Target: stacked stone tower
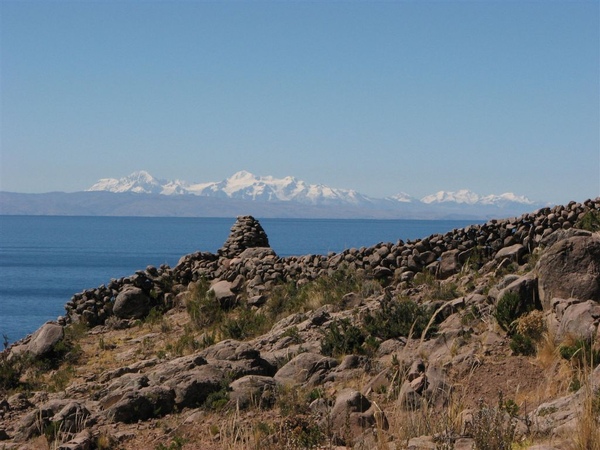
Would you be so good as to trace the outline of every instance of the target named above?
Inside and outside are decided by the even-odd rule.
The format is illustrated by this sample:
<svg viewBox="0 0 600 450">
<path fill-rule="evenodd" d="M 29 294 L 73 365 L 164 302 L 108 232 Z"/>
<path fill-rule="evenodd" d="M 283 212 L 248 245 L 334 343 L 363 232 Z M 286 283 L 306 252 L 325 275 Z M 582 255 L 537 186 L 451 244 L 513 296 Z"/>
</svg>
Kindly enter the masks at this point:
<svg viewBox="0 0 600 450">
<path fill-rule="evenodd" d="M 238 255 L 248 248 L 263 247 L 270 247 L 266 233 L 258 221 L 253 216 L 239 216 L 230 231 L 230 235 L 223 245 L 218 251 L 218 255 L 228 258 L 232 258 Z"/>
</svg>

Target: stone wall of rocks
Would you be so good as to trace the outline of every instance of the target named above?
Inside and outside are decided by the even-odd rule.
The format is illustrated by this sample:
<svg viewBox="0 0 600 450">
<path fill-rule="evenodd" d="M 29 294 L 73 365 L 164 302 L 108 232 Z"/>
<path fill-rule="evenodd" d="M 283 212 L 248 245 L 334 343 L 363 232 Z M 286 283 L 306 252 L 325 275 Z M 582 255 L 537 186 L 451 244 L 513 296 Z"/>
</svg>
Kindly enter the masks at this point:
<svg viewBox="0 0 600 450">
<path fill-rule="evenodd" d="M 514 218 L 495 220 L 412 241 L 378 244 L 368 247 L 347 249 L 342 252 L 325 255 L 308 255 L 280 258 L 269 246 L 267 235 L 257 220 L 250 216 L 239 216 L 227 240 L 217 254 L 199 252 L 183 256 L 174 269 L 164 265 L 159 268 L 151 267 L 132 276 L 111 281 L 108 285 L 84 291 L 73 296 L 66 306 L 67 314 L 60 322 L 83 321 L 91 326 L 105 323 L 108 317 L 115 315 L 115 307 L 127 292 L 133 297 L 134 289 L 138 299 L 148 299 L 145 307 L 142 301 L 134 313 L 119 314 L 122 319 L 143 317 L 153 306 L 170 307 L 176 295 L 186 290 L 190 284 L 202 278 L 212 281 L 226 281 L 230 290 L 247 298 L 258 296 L 266 292 L 275 284 L 281 282 L 305 283 L 331 273 L 343 267 L 367 273 L 376 278 L 386 279 L 391 283 L 409 283 L 416 274 L 427 270 L 442 280 L 458 272 L 464 263 L 475 258 L 482 263 L 504 264 L 513 261 L 518 263 L 538 246 L 551 243 L 554 232 L 571 229 L 590 210 L 600 210 L 600 198 L 582 203 L 572 202 L 565 206 L 546 208 Z"/>
</svg>

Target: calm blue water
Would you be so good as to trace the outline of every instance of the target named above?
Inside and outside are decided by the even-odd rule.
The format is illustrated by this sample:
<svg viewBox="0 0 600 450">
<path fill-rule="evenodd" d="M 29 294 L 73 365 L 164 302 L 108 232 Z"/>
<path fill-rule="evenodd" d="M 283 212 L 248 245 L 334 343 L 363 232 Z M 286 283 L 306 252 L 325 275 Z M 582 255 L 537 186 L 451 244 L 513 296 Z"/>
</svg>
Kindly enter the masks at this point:
<svg viewBox="0 0 600 450">
<path fill-rule="evenodd" d="M 49 216 L 0 216 L 0 338 L 5 334 L 11 342 L 19 339 L 36 330 L 42 324 L 64 313 L 64 305 L 74 293 L 106 283 L 111 279 L 130 275 L 146 266 L 166 264 L 174 266 L 182 255 L 198 251 L 216 252 L 223 244 L 235 219 L 213 218 L 81 217 Z M 442 233 L 469 225 L 471 221 L 377 220 L 259 219 L 267 234 L 271 247 L 281 256 L 312 254 L 323 254 L 342 251 L 346 248 L 368 246 L 383 242 L 422 238 L 435 233 Z"/>
</svg>

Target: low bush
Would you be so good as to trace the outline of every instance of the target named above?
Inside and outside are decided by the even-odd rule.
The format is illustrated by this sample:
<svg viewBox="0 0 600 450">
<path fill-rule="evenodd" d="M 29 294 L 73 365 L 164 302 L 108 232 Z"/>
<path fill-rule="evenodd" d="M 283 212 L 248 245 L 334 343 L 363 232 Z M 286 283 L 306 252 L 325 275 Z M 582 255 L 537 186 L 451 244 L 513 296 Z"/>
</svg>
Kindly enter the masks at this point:
<svg viewBox="0 0 600 450">
<path fill-rule="evenodd" d="M 198 329 L 202 329 L 211 325 L 221 320 L 224 314 L 219 303 L 210 289 L 210 283 L 204 278 L 195 283 L 188 293 L 186 301 L 186 308 L 192 322 Z"/>
<path fill-rule="evenodd" d="M 475 442 L 474 450 L 511 450 L 515 439 L 516 427 L 516 417 L 518 413 L 518 406 L 511 400 L 504 401 L 502 393 L 500 391 L 498 405 L 495 407 L 491 407 L 480 402 L 477 410 L 473 413 L 472 426 L 472 436 Z"/>
<path fill-rule="evenodd" d="M 596 210 L 589 210 L 579 219 L 575 225 L 578 228 L 593 232 L 600 231 L 600 211 Z"/>
<path fill-rule="evenodd" d="M 365 352 L 363 345 L 367 338 L 366 333 L 360 328 L 352 324 L 349 319 L 342 319 L 338 320 L 334 320 L 330 326 L 323 332 L 323 338 L 321 342 L 321 350 L 322 354 L 335 357 L 350 354 L 361 354 Z"/>
<path fill-rule="evenodd" d="M 415 336 L 420 337 L 427 327 L 434 312 L 431 308 L 421 305 L 410 299 L 400 299 L 398 300 L 384 300 L 379 303 L 381 307 L 377 310 L 366 315 L 364 319 L 364 323 L 365 329 L 369 335 L 385 340 L 401 337 Z M 436 327 L 433 325 L 427 329 L 427 337 L 435 332 Z"/>
<path fill-rule="evenodd" d="M 0 394 L 4 394 L 19 386 L 19 381 L 23 367 L 23 357 L 15 357 L 8 361 L 8 353 L 4 353 L 0 354 Z"/>
<path fill-rule="evenodd" d="M 511 350 L 515 355 L 519 355 L 530 356 L 536 354 L 536 347 L 534 341 L 528 336 L 523 335 L 519 333 L 515 333 L 512 337 L 509 345 Z"/>
<path fill-rule="evenodd" d="M 366 297 L 381 292 L 382 286 L 378 281 L 368 278 L 363 274 L 343 266 L 331 274 L 322 276 L 315 280 L 299 286 L 294 281 L 276 286 L 271 292 L 267 303 L 264 308 L 268 316 L 274 320 L 278 320 L 291 314 L 315 309 L 326 304 L 338 305 L 346 294 L 354 292 Z"/>
<path fill-rule="evenodd" d="M 510 292 L 505 294 L 498 300 L 494 314 L 495 319 L 501 328 L 511 335 L 516 331 L 517 319 L 523 315 L 533 310 L 534 306 L 524 301 L 518 293 Z"/>
<path fill-rule="evenodd" d="M 538 310 L 534 310 L 522 316 L 517 319 L 514 327 L 515 331 L 511 338 L 510 347 L 515 355 L 521 355 L 530 356 L 536 354 L 537 349 L 536 344 L 541 341 L 546 331 L 546 327 L 543 312 Z"/>
<path fill-rule="evenodd" d="M 578 368 L 583 369 L 596 367 L 600 362 L 600 351 L 593 346 L 593 341 L 590 339 L 576 339 L 569 342 L 565 343 L 559 347 L 559 352 L 562 357 Z"/>
<path fill-rule="evenodd" d="M 271 325 L 271 321 L 263 314 L 247 308 L 240 308 L 224 319 L 219 328 L 224 338 L 229 338 L 237 340 L 242 340 L 254 337 L 264 333 L 268 331 Z"/>
</svg>

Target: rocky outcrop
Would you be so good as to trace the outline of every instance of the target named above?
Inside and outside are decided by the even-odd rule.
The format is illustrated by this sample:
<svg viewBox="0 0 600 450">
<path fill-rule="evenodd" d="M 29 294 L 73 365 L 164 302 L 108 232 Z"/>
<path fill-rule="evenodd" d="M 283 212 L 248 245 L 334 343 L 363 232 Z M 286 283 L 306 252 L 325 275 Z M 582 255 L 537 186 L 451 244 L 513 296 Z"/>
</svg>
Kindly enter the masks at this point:
<svg viewBox="0 0 600 450">
<path fill-rule="evenodd" d="M 388 243 L 323 255 L 279 257 L 270 247 L 261 225 L 251 216 L 239 216 L 224 246 L 215 254 L 200 252 L 182 257 L 176 267 L 149 267 L 132 275 L 77 294 L 66 304 L 67 314 L 56 323 L 49 323 L 9 350 L 14 355 L 28 352 L 35 358 L 53 358 L 58 345 L 65 339 L 64 326 L 80 321 L 91 327 L 90 336 L 103 336 L 102 342 L 88 344 L 89 360 L 100 359 L 106 349 L 139 342 L 138 351 L 120 354 L 108 369 L 81 376 L 60 393 L 46 392 L 0 399 L 0 439 L 16 445 L 59 426 L 65 434 L 61 449 L 92 448 L 101 425 L 103 430 L 128 426 L 143 430 L 147 421 L 168 420 L 169 416 L 219 404 L 238 411 L 246 408 L 269 409 L 288 391 L 299 414 L 291 429 L 283 421 L 280 428 L 288 434 L 311 431 L 303 420 L 314 414 L 336 444 L 377 447 L 369 439 L 380 438 L 388 426 L 386 414 L 378 402 L 382 400 L 405 415 L 422 408 L 445 409 L 454 388 L 452 379 L 467 382 L 485 358 L 498 354 L 500 363 L 510 355 L 508 336 L 493 323 L 495 308 L 508 293 L 516 294 L 524 311 L 542 308 L 554 335 L 590 341 L 597 337 L 600 320 L 600 240 L 597 235 L 574 228 L 587 212 L 600 210 L 600 199 L 540 210 L 517 218 L 497 220 L 413 241 Z M 231 318 L 241 311 L 259 314 L 270 308 L 274 286 L 286 283 L 295 288 L 328 275 L 359 274 L 378 287 L 377 291 L 344 292 L 343 300 L 312 310 L 301 310 L 276 322 L 268 332 L 248 342 L 226 339 L 215 343 L 192 334 L 185 324 L 171 323 L 158 333 L 134 333 L 149 313 L 162 315 L 185 314 L 182 306 L 194 286 L 204 286 L 208 297 Z M 355 349 L 358 354 L 344 354 L 338 359 L 326 356 L 321 344 L 325 332 L 335 320 L 355 325 L 393 298 L 408 298 L 436 313 L 429 325 L 438 332 L 431 337 L 424 331 L 417 336 L 376 338 Z M 564 401 L 565 416 L 554 415 L 563 404 L 556 400 L 530 414 L 530 420 L 549 433 L 555 424 L 571 428 L 580 398 L 574 394 Z M 165 339 L 175 332 L 188 347 L 176 354 L 173 343 L 159 352 L 140 348 L 157 336 Z M 412 446 L 435 444 L 444 436 L 411 438 Z M 107 344 L 103 337 L 117 331 L 135 335 Z M 298 407 L 298 396 L 311 395 L 310 413 Z M 428 284 L 441 289 L 431 297 L 424 295 Z M 489 364 L 490 375 L 502 378 L 502 372 Z M 534 271 L 529 258 L 541 254 Z M 484 393 L 488 386 L 472 383 Z M 223 330 L 214 327 L 212 338 Z M 448 442 L 459 443 L 455 435 Z M 366 388 L 353 388 L 362 382 Z"/>
<path fill-rule="evenodd" d="M 570 279 L 573 285 L 583 283 L 588 291 L 576 294 L 591 299 L 598 298 L 598 269 L 594 264 L 598 239 L 587 232 L 574 228 L 587 212 L 600 209 L 600 198 L 582 203 L 571 202 L 567 205 L 541 209 L 517 218 L 494 220 L 413 241 L 390 243 L 380 243 L 368 248 L 350 248 L 336 254 L 292 256 L 281 258 L 270 248 L 266 233 L 257 220 L 250 216 L 240 216 L 232 227 L 229 237 L 217 254 L 198 252 L 182 257 L 174 269 L 164 265 L 157 268 L 151 266 L 133 276 L 111 281 L 108 285 L 78 293 L 66 304 L 67 316 L 58 320 L 60 324 L 82 321 L 91 326 L 104 324 L 109 317 L 116 316 L 126 320 L 143 317 L 153 308 L 167 309 L 172 307 L 178 295 L 186 290 L 189 284 L 204 279 L 213 282 L 225 305 L 236 305 L 242 297 L 261 303 L 269 289 L 281 282 L 305 283 L 344 268 L 361 271 L 385 282 L 408 283 L 419 273 L 426 271 L 435 274 L 440 279 L 445 279 L 459 272 L 464 264 L 475 265 L 491 264 L 489 268 L 503 267 L 511 263 L 520 264 L 538 247 L 548 247 L 569 237 L 575 239 L 558 245 L 555 256 L 546 256 L 539 266 L 541 296 L 545 308 L 549 309 L 552 297 L 568 298 L 575 295 L 565 291 L 570 284 L 553 281 L 562 276 L 569 278 L 569 272 L 586 273 L 581 280 Z M 587 252 L 587 263 L 583 260 L 577 263 L 587 267 L 561 267 L 561 273 L 547 272 L 546 266 L 556 266 L 555 260 L 567 252 Z M 145 306 L 141 302 L 134 308 L 134 313 L 124 312 L 116 300 L 125 291 L 132 292 L 133 287 L 140 289 L 147 298 Z M 222 281 L 232 283 L 222 290 L 225 285 Z"/>
<path fill-rule="evenodd" d="M 26 354 L 30 357 L 36 359 L 41 359 L 51 357 L 56 353 L 57 345 L 64 339 L 64 330 L 62 326 L 52 322 L 48 322 L 41 327 L 32 335 L 24 341 L 15 345 L 11 349 L 11 355 L 14 356 Z"/>
<path fill-rule="evenodd" d="M 357 437 L 363 434 L 366 429 L 374 428 L 387 429 L 388 425 L 385 415 L 375 404 L 358 391 L 351 389 L 346 389 L 339 393 L 336 399 L 330 414 L 330 422 L 331 426 L 334 431 L 334 436 L 339 443 L 344 445 L 352 441 Z"/>
<path fill-rule="evenodd" d="M 600 237 L 590 234 L 570 237 L 558 241 L 543 253 L 539 261 L 536 269 L 539 281 L 540 298 L 544 309 L 551 310 L 552 298 L 575 298 L 600 302 Z"/>
</svg>

